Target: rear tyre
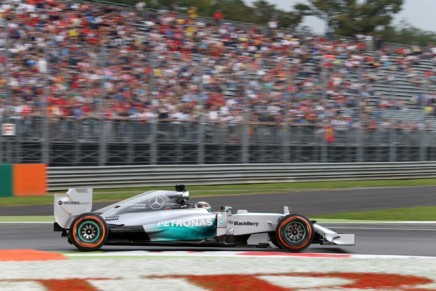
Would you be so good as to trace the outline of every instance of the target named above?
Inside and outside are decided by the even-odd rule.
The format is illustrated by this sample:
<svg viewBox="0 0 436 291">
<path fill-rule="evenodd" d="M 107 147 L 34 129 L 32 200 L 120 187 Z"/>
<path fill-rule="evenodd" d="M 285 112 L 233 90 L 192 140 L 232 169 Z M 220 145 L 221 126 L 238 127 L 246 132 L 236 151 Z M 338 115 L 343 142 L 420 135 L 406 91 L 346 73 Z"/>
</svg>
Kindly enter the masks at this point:
<svg viewBox="0 0 436 291">
<path fill-rule="evenodd" d="M 277 240 L 278 244 L 283 248 L 292 252 L 299 252 L 303 250 L 308 247 L 311 243 L 314 237 L 314 230 L 311 221 L 307 218 L 301 215 L 295 214 L 290 215 L 286 216 L 280 221 L 278 225 L 275 233 Z"/>
<path fill-rule="evenodd" d="M 69 235 L 69 239 L 79 250 L 86 251 L 94 251 L 99 249 L 103 246 L 107 239 L 108 235 L 108 228 L 106 223 L 100 216 L 93 213 L 84 213 L 75 218 L 72 223 L 70 229 Z"/>
</svg>

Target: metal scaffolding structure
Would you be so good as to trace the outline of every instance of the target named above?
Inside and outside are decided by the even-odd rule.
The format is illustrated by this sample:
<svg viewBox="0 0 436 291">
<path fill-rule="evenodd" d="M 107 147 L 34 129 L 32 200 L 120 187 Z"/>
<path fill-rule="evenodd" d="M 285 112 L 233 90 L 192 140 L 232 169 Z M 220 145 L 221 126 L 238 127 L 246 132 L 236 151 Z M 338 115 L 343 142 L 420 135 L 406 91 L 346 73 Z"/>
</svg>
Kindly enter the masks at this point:
<svg viewBox="0 0 436 291">
<path fill-rule="evenodd" d="M 3 136 L 0 145 L 1 158 L 0 163 L 47 163 L 52 166 L 162 164 L 220 164 L 243 163 L 300 163 L 374 162 L 419 161 L 429 161 L 436 160 L 436 147 L 432 146 L 436 138 L 436 133 L 430 131 L 404 132 L 398 129 L 368 132 L 357 129 L 341 132 L 336 141 L 329 143 L 325 141 L 323 129 L 319 126 L 299 126 L 291 125 L 285 129 L 283 126 L 272 124 L 243 124 L 228 126 L 201 122 L 179 123 L 160 120 L 154 124 L 133 120 L 101 120 L 49 119 L 49 128 L 44 128 L 45 118 L 36 116 L 30 121 L 4 119 L 3 122 L 13 122 L 16 126 L 15 136 Z M 105 135 L 101 134 L 103 125 Z M 48 149 L 46 156 L 43 149 Z"/>
</svg>

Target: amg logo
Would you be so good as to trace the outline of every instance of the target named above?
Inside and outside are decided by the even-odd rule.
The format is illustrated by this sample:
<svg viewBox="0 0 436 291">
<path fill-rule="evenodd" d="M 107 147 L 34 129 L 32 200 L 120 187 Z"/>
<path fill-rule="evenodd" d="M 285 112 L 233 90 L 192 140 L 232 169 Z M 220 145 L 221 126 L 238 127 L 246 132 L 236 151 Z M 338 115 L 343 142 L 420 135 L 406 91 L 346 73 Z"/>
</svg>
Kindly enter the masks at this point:
<svg viewBox="0 0 436 291">
<path fill-rule="evenodd" d="M 259 224 L 259 222 L 242 221 L 229 221 L 229 225 L 230 224 L 237 226 L 253 226 L 257 227 Z"/>
<path fill-rule="evenodd" d="M 147 207 L 147 205 L 143 203 L 136 203 L 138 204 L 134 204 L 132 205 L 132 209 L 146 209 Z"/>
<path fill-rule="evenodd" d="M 174 220 L 162 221 L 158 222 L 158 226 L 169 227 L 183 227 L 202 226 L 212 226 L 214 222 L 212 218 L 206 218 L 208 219 L 203 219 L 183 220 Z"/>
</svg>

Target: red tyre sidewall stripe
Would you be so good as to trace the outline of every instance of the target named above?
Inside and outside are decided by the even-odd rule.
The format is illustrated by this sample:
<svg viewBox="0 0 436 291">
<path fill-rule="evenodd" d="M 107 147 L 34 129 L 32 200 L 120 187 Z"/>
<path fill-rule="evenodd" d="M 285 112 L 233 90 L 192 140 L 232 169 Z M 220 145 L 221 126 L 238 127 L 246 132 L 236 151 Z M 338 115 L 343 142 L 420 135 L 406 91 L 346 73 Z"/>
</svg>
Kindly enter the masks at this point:
<svg viewBox="0 0 436 291">
<path fill-rule="evenodd" d="M 280 225 L 277 232 L 278 234 L 278 238 L 282 245 L 284 245 L 286 249 L 287 248 L 292 250 L 296 250 L 303 249 L 310 244 L 310 238 L 312 237 L 313 229 L 310 223 L 305 217 L 299 216 L 292 216 L 287 218 L 284 221 L 280 222 Z M 298 246 L 293 246 L 286 243 L 282 236 L 282 230 L 284 226 L 288 223 L 293 221 L 295 220 L 298 219 L 304 221 L 306 224 L 308 235 L 304 243 Z"/>
<path fill-rule="evenodd" d="M 73 236 L 73 237 L 77 244 L 83 247 L 87 247 L 92 248 L 98 246 L 104 239 L 106 234 L 106 230 L 103 224 L 100 220 L 93 216 L 85 216 L 81 218 L 74 224 L 72 232 Z M 100 225 L 101 231 L 102 234 L 100 239 L 95 243 L 89 244 L 91 243 L 84 243 L 79 240 L 77 236 L 77 227 L 82 221 L 87 219 L 95 221 L 96 222 Z"/>
</svg>

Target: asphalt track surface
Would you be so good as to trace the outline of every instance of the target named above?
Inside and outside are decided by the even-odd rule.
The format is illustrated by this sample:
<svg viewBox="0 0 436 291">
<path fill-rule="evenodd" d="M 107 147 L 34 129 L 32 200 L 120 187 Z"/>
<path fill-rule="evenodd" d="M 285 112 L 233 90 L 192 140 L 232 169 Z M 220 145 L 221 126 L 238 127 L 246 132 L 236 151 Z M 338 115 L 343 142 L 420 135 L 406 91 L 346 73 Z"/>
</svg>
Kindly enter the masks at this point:
<svg viewBox="0 0 436 291">
<path fill-rule="evenodd" d="M 356 246 L 349 246 L 345 247 L 313 245 L 304 252 L 319 253 L 360 254 L 385 255 L 428 256 L 436 256 L 436 247 L 435 243 L 436 233 L 436 224 L 322 224 L 338 232 L 349 233 L 356 233 Z M 66 238 L 61 236 L 59 232 L 56 233 L 52 231 L 52 224 L 45 223 L 31 224 L 20 224 L 0 223 L 0 249 L 33 249 L 49 251 L 77 251 L 74 246 L 68 244 Z M 102 250 L 109 251 L 120 251 L 143 250 L 155 251 L 206 250 L 254 250 L 250 248 L 203 248 L 144 246 L 105 246 Z M 251 237 L 249 243 L 256 244 L 260 242 L 266 242 L 266 235 L 258 234 Z M 272 248 L 265 249 L 259 248 L 260 251 L 278 251 L 278 249 Z"/>
<path fill-rule="evenodd" d="M 220 197 L 195 198 L 191 201 L 207 200 L 217 211 L 221 205 L 230 205 L 235 209 L 246 209 L 250 211 L 281 212 L 284 205 L 289 205 L 294 212 L 309 216 L 346 211 L 356 211 L 419 206 L 429 206 L 436 205 L 436 187 L 405 187 L 401 188 L 384 188 L 295 192 L 283 194 L 255 195 L 244 195 Z M 370 224 L 364 223 L 352 224 L 336 223 L 324 225 L 338 232 L 356 234 L 356 246 L 350 247 L 322 246 L 314 245 L 307 249 L 306 252 L 390 255 L 425 256 L 436 256 L 436 223 L 386 223 Z M 23 224 L 0 223 L 0 249 L 16 249 L 20 248 L 56 251 L 75 251 L 74 247 L 68 244 L 65 238 L 52 231 L 52 224 L 43 223 Z M 52 206 L 39 206 L 37 207 L 5 207 L 0 209 L 0 215 L 49 215 L 53 213 Z M 157 250 L 161 251 L 182 250 L 187 250 L 187 248 L 174 247 L 139 247 L 109 246 L 103 249 L 107 251 L 134 250 Z M 249 242 L 255 244 L 265 239 L 264 235 L 254 235 Z M 94 209 L 101 207 L 109 203 L 95 205 Z M 213 250 L 222 250 L 222 248 L 213 248 Z M 277 249 L 266 249 L 270 251 L 277 251 Z M 235 250 L 226 248 L 223 250 Z"/>
</svg>

